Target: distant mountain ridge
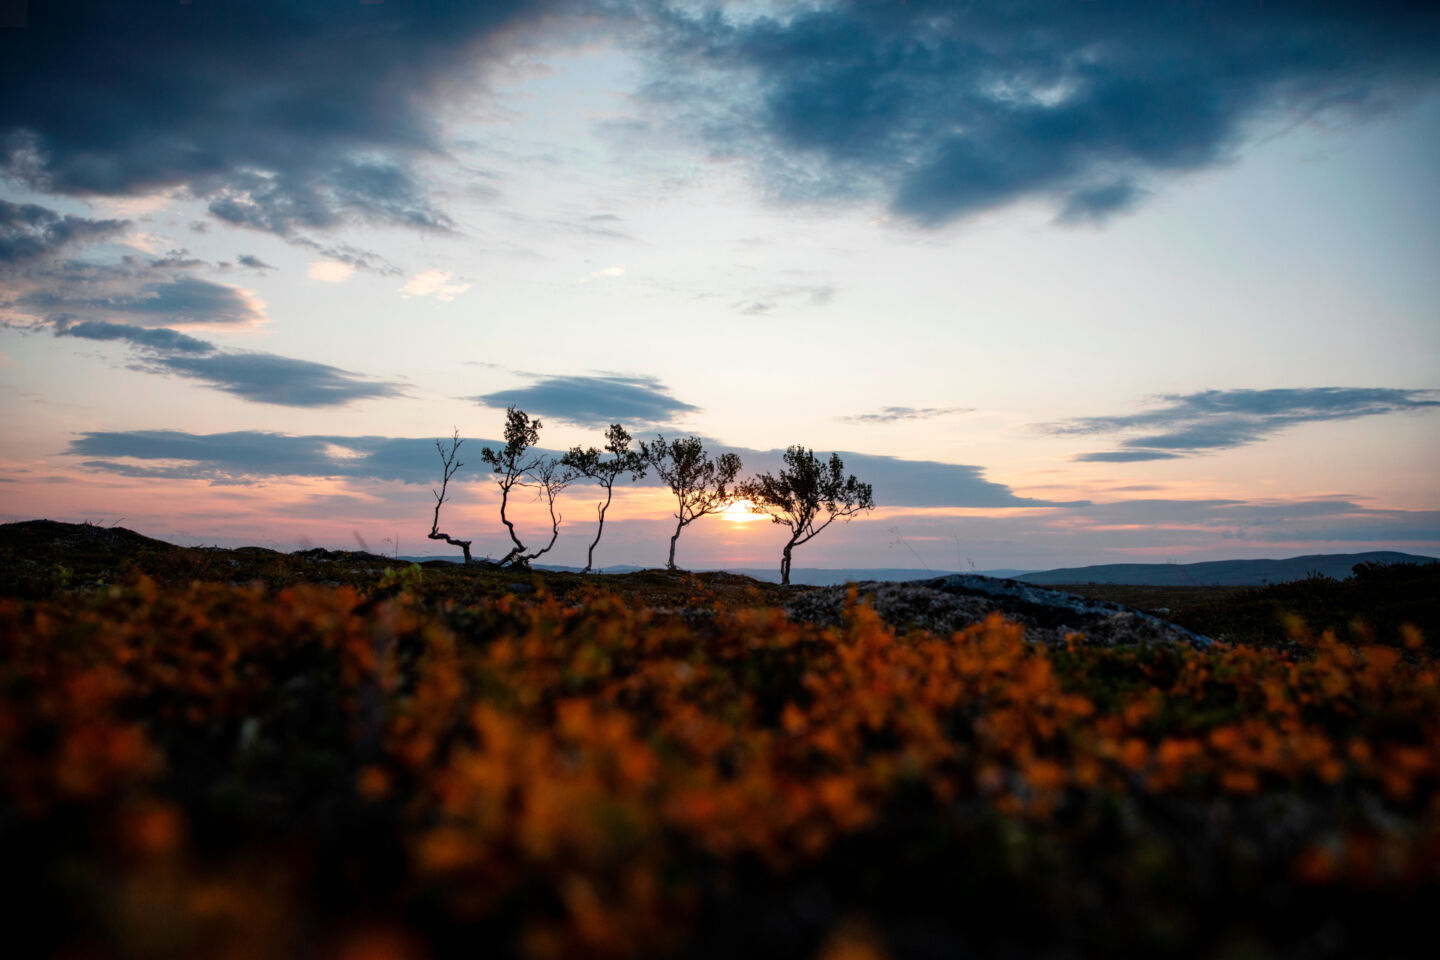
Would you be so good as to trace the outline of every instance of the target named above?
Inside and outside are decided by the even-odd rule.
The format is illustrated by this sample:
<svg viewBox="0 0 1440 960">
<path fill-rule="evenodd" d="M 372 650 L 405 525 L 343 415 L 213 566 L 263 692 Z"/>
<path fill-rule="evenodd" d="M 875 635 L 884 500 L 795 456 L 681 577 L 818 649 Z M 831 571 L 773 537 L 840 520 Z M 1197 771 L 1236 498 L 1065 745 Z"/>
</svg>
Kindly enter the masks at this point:
<svg viewBox="0 0 1440 960">
<path fill-rule="evenodd" d="M 1255 559 L 1214 561 L 1183 564 L 1110 564 L 1058 569 L 1022 574 L 1014 578 L 1039 585 L 1082 584 L 1086 583 L 1167 586 L 1258 586 L 1304 579 L 1314 572 L 1336 579 L 1348 578 L 1356 564 L 1439 563 L 1436 558 L 1391 551 L 1373 551 L 1364 553 L 1307 555 L 1284 559 Z"/>
<path fill-rule="evenodd" d="M 1258 586 L 1304 579 L 1314 572 L 1339 580 L 1349 577 L 1358 563 L 1436 563 L 1437 558 L 1392 551 L 1375 551 L 1359 553 L 1307 555 L 1284 559 L 1240 559 L 1179 564 L 1161 563 L 1107 564 L 1036 571 L 1005 569 L 954 571 L 907 568 L 793 568 L 791 583 L 815 586 L 831 586 L 849 582 L 882 581 L 904 582 L 924 580 L 960 573 L 1017 580 L 1038 585 L 1097 584 L 1169 586 Z M 731 568 L 722 571 L 769 582 L 779 582 L 776 568 Z M 630 573 L 650 568 L 631 564 L 606 565 L 600 572 L 610 574 Z M 424 562 L 430 560 L 460 561 L 459 555 L 402 557 L 398 559 Z M 536 564 L 538 569 L 578 572 L 578 567 Z"/>
</svg>

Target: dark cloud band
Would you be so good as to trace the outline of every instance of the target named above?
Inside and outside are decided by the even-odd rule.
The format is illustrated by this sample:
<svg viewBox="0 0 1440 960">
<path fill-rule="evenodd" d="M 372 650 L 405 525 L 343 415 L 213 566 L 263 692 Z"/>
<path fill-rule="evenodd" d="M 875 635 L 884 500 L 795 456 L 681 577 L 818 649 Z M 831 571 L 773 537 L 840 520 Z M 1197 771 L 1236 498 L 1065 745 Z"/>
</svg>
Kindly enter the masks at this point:
<svg viewBox="0 0 1440 960">
<path fill-rule="evenodd" d="M 405 395 L 401 384 L 368 378 L 325 364 L 266 353 L 219 350 L 213 343 L 170 329 L 91 321 L 55 324 L 54 335 L 92 340 L 125 342 L 143 352 L 131 368 L 150 373 L 170 374 L 192 379 L 251 402 L 293 407 L 316 407 L 339 406 L 362 400 L 391 398 Z"/>
<path fill-rule="evenodd" d="M 267 319 L 258 301 L 240 288 L 191 276 L 162 276 L 162 272 L 177 266 L 184 268 L 192 265 L 155 261 L 137 269 L 129 266 L 111 268 L 98 264 L 72 264 L 43 279 L 43 285 L 17 297 L 13 305 L 26 312 L 49 318 L 110 320 L 119 317 L 144 326 L 193 325 L 250 325 Z M 96 296 L 93 288 L 108 281 L 116 286 Z M 158 277 L 138 284 L 131 283 L 138 275 L 150 274 Z"/>
<path fill-rule="evenodd" d="M 126 475 L 233 482 L 277 477 L 344 477 L 359 480 L 433 484 L 438 468 L 434 438 L 299 436 L 261 432 L 240 432 L 204 435 L 173 431 L 86 432 L 71 442 L 68 453 L 85 458 L 87 467 Z M 1005 485 L 985 480 L 980 467 L 844 452 L 845 469 L 871 484 L 886 507 L 1033 507 L 1075 505 L 1018 497 Z M 779 469 L 784 451 L 711 446 L 714 452 L 738 452 L 747 472 Z M 477 481 L 485 476 L 478 456 L 467 460 L 459 480 Z M 499 445 L 493 440 L 467 440 L 466 450 Z M 653 475 L 641 482 L 646 486 L 659 484 Z"/>
<path fill-rule="evenodd" d="M 36 190 L 71 195 L 135 195 L 178 186 L 210 202 L 211 214 L 230 223 L 282 233 L 298 228 L 324 228 L 351 217 L 447 230 L 450 219 L 430 203 L 414 169 L 418 159 L 443 155 L 440 127 L 430 113 L 443 82 L 483 62 L 487 39 L 543 15 L 551 4 L 521 0 L 369 4 L 346 0 L 212 0 L 191 4 L 117 4 L 100 0 L 50 0 L 32 4 L 27 28 L 0 32 L 0 167 Z"/>
<path fill-rule="evenodd" d="M 111 219 L 97 220 L 60 213 L 37 204 L 18 204 L 0 199 L 0 269 L 52 257 L 66 247 L 100 240 L 119 233 L 129 226 L 128 221 Z"/>
<path fill-rule="evenodd" d="M 1282 0 L 1185 3 L 1020 1 L 1004 3 L 841 1 L 778 7 L 758 16 L 752 8 L 662 6 L 650 15 L 656 71 L 646 94 L 709 141 L 718 155 L 747 157 L 772 194 L 794 201 L 875 201 L 913 222 L 932 226 L 1029 197 L 1049 199 L 1065 222 L 1095 221 L 1138 204 L 1149 179 L 1202 168 L 1224 161 L 1259 127 L 1288 126 L 1296 118 L 1333 110 L 1361 116 L 1440 85 L 1440 6 L 1398 2 Z"/>
<path fill-rule="evenodd" d="M 1160 406 L 1134 414 L 1080 418 L 1044 425 L 1043 429 L 1056 436 L 1084 436 L 1133 432 L 1121 442 L 1119 450 L 1079 454 L 1075 460 L 1098 462 L 1128 462 L 1166 459 L 1253 443 L 1292 426 L 1306 423 L 1334 421 L 1405 412 L 1420 412 L 1440 407 L 1436 391 L 1383 388 L 1350 388 L 1328 387 L 1214 391 L 1159 396 Z"/>
<path fill-rule="evenodd" d="M 587 426 L 603 426 L 617 422 L 635 427 L 669 423 L 679 415 L 699 411 L 698 407 L 675 398 L 659 380 L 652 377 L 596 376 L 540 376 L 526 386 L 498 391 L 468 398 L 488 407 L 502 408 L 515 405 L 536 416 Z"/>
</svg>

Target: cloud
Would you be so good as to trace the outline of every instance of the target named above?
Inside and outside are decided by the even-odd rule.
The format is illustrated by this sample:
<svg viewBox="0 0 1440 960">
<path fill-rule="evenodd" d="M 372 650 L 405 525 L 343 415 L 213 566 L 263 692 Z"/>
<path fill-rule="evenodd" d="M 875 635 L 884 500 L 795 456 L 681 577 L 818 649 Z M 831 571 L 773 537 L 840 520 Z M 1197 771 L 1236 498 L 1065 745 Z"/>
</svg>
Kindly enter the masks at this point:
<svg viewBox="0 0 1440 960">
<path fill-rule="evenodd" d="M 450 301 L 471 287 L 471 283 L 461 282 L 452 282 L 452 274 L 434 268 L 415 275 L 399 290 L 404 297 L 421 297 L 433 295 L 437 300 Z"/>
<path fill-rule="evenodd" d="M 399 276 L 403 274 L 402 270 L 380 254 L 344 243 L 323 244 L 311 238 L 302 236 L 292 236 L 287 241 L 291 245 L 316 251 L 326 259 L 359 270 L 386 276 Z"/>
<path fill-rule="evenodd" d="M 190 251 L 184 247 L 167 251 L 164 256 L 151 262 L 152 269 L 187 269 L 210 266 L 207 262 L 190 255 Z"/>
<path fill-rule="evenodd" d="M 1164 460 L 1182 458 L 1180 454 L 1154 450 L 1126 450 L 1124 451 L 1106 451 L 1085 453 L 1076 455 L 1071 459 L 1078 462 L 1140 462 Z"/>
<path fill-rule="evenodd" d="M 842 422 L 859 423 L 885 423 L 931 419 L 943 416 L 973 412 L 974 408 L 955 407 L 935 408 L 917 408 L 902 406 L 886 406 L 875 412 L 838 417 Z"/>
<path fill-rule="evenodd" d="M 1060 222 L 1073 224 L 1102 223 L 1111 216 L 1135 208 L 1151 192 L 1139 188 L 1134 182 L 1119 181 L 1111 183 L 1077 189 L 1066 198 L 1057 218 Z"/>
<path fill-rule="evenodd" d="M 102 341 L 123 341 L 142 348 L 169 353 L 212 353 L 215 349 L 214 344 L 164 327 L 159 329 L 95 321 L 79 322 L 55 327 L 55 335 Z"/>
<path fill-rule="evenodd" d="M 434 438 L 303 436 L 248 431 L 205 435 L 171 431 L 84 432 L 71 442 L 67 454 L 87 458 L 87 467 L 128 475 L 246 482 L 277 477 L 345 477 L 362 480 L 432 484 L 438 468 Z M 874 486 L 876 498 L 883 506 L 993 508 L 1024 508 L 1073 505 L 1016 496 L 1007 486 L 985 480 L 979 466 L 903 460 L 891 457 L 842 452 L 846 469 Z M 784 451 L 712 446 L 712 452 L 739 453 L 747 473 L 780 469 Z M 469 438 L 462 449 L 462 480 L 476 481 L 486 476 L 475 451 L 498 441 Z M 640 482 L 647 487 L 660 485 L 653 475 Z"/>
<path fill-rule="evenodd" d="M 916 0 L 904 4 L 840 0 L 831 3 L 768 8 L 656 5 L 646 19 L 653 80 L 642 92 L 687 131 L 697 132 L 717 157 L 745 159 L 771 196 L 787 202 L 883 202 L 894 215 L 931 227 L 1032 197 L 1045 200 L 1065 222 L 1095 222 L 1139 204 L 1150 181 L 1226 162 L 1249 140 L 1319 114 L 1371 115 L 1439 86 L 1440 10 L 1416 4 L 1280 0 L 1263 3 L 1188 4 L 1025 0 L 1003 4 Z"/>
<path fill-rule="evenodd" d="M 1214 500 L 1150 499 L 1094 504 L 1077 513 L 1072 523 L 1075 529 L 1104 533 L 1118 543 L 1130 541 L 1136 544 L 1214 540 L 1266 543 L 1318 541 L 1345 542 L 1440 541 L 1440 511 L 1372 508 L 1340 496 L 1310 499 Z"/>
<path fill-rule="evenodd" d="M 41 208 L 0 208 L 0 213 L 24 224 L 58 225 L 69 234 L 26 257 L 25 269 L 0 279 L 0 323 L 32 331 L 49 330 L 54 336 L 125 343 L 139 352 L 130 367 L 137 371 L 182 376 L 250 401 L 294 407 L 338 406 L 359 400 L 403 396 L 401 384 L 367 377 L 321 363 L 265 353 L 222 350 L 211 342 L 177 331 L 174 326 L 232 329 L 267 322 L 264 303 L 249 290 L 200 278 L 183 272 L 205 264 L 176 249 L 155 260 L 128 255 L 113 263 L 59 258 L 55 250 L 81 235 L 102 235 L 124 224 L 107 224 L 103 230 L 78 229 Z M 241 257 L 251 265 L 267 266 L 254 257 Z M 353 267 L 335 263 L 348 274 Z"/>
<path fill-rule="evenodd" d="M 160 431 L 85 432 L 71 442 L 67 454 L 96 459 L 86 462 L 92 468 L 132 476 L 239 481 L 282 477 L 339 477 L 424 484 L 434 479 L 437 456 L 433 439 L 329 436 L 295 436 L 254 430 L 201 435 L 160 429 Z M 475 481 L 483 475 L 469 467 L 462 476 Z M 482 446 L 485 441 L 471 441 L 465 448 Z M 349 455 L 334 456 L 335 448 L 349 451 Z"/>
<path fill-rule="evenodd" d="M 790 285 L 770 288 L 757 293 L 752 297 L 733 303 L 732 307 L 740 314 L 750 316 L 769 315 L 785 301 L 798 301 L 810 306 L 826 306 L 832 301 L 837 291 L 835 287 L 830 285 Z"/>
<path fill-rule="evenodd" d="M 450 159 L 443 108 L 478 87 L 477 74 L 512 50 L 521 31 L 566 41 L 598 29 L 647 58 L 653 78 L 640 92 L 719 156 L 744 158 L 771 196 L 788 201 L 883 202 L 897 217 L 932 226 L 1026 198 L 1044 198 L 1066 222 L 1093 222 L 1138 205 L 1153 180 L 1226 162 L 1249 140 L 1322 113 L 1372 114 L 1436 87 L 1440 15 L 1424 4 L 1290 1 L 1187 5 L 1025 0 L 1000 5 L 921 0 L 901 4 L 845 0 L 813 5 L 515 0 L 434 5 L 323 0 L 234 0 L 130 8 L 99 0 L 56 0 L 34 6 L 27 29 L 0 32 L 0 172 L 37 191 L 125 199 L 165 191 L 201 200 L 219 221 L 291 237 L 356 220 L 444 231 L 455 227 L 427 190 L 424 166 Z M 614 214 L 599 213 L 575 222 L 577 228 L 613 236 Z"/>
<path fill-rule="evenodd" d="M 875 502 L 882 507 L 955 507 L 978 508 L 1080 506 L 1085 501 L 1052 501 L 1018 496 L 1006 485 L 986 480 L 981 466 L 906 459 L 839 450 L 846 474 L 873 485 Z M 783 450 L 758 451 L 741 448 L 723 448 L 740 454 L 747 473 L 777 471 L 783 467 Z M 817 456 L 829 457 L 829 452 L 816 451 Z"/>
<path fill-rule="evenodd" d="M 260 272 L 277 269 L 276 267 L 265 262 L 253 255 L 247 254 L 242 254 L 237 257 L 237 263 L 242 267 Z"/>
<path fill-rule="evenodd" d="M 467 398 L 477 403 L 494 408 L 505 408 L 514 404 L 533 416 L 546 417 L 583 426 L 603 426 L 617 422 L 637 427 L 670 422 L 678 415 L 699 411 L 698 407 L 675 398 L 657 378 L 644 376 L 534 376 L 530 385 Z"/>
<path fill-rule="evenodd" d="M 125 342 L 143 352 L 131 368 L 150 373 L 171 374 L 195 380 L 251 402 L 306 408 L 345 405 L 355 401 L 403 396 L 401 384 L 360 376 L 326 364 L 258 352 L 223 351 L 210 342 L 169 329 L 90 321 L 58 324 L 54 328 L 55 336 Z"/>
<path fill-rule="evenodd" d="M 0 269 L 51 257 L 66 247 L 104 239 L 129 229 L 129 221 L 112 219 L 98 220 L 62 214 L 37 204 L 18 204 L 0 199 Z"/>
<path fill-rule="evenodd" d="M 152 362 L 158 370 L 198 380 L 220 390 L 253 402 L 293 407 L 320 407 L 345 405 L 358 400 L 403 396 L 401 384 L 368 378 L 326 364 L 258 352 L 217 352 L 204 355 L 182 352 L 162 355 Z"/>
<path fill-rule="evenodd" d="M 235 286 L 184 275 L 134 283 L 176 265 L 161 260 L 143 264 L 133 262 L 117 265 L 71 263 L 40 277 L 40 284 L 15 298 L 10 307 L 51 320 L 82 320 L 91 318 L 106 321 L 119 317 L 145 326 L 188 325 L 236 326 L 257 324 L 267 320 L 264 304 L 252 292 Z"/>
<path fill-rule="evenodd" d="M 1078 418 L 1041 426 L 1047 432 L 1060 437 L 1135 432 L 1121 442 L 1121 450 L 1080 454 L 1074 458 L 1081 461 L 1122 462 L 1169 459 L 1210 450 L 1225 449 L 1256 442 L 1289 427 L 1305 423 L 1335 421 L 1402 412 L 1416 412 L 1440 407 L 1435 391 L 1382 388 L 1306 388 L 1211 390 L 1188 394 L 1166 394 L 1155 398 L 1162 405 L 1139 413 L 1111 416 Z"/>
<path fill-rule="evenodd" d="M 68 195 L 134 196 L 177 187 L 207 202 L 213 216 L 234 224 L 285 234 L 297 228 L 323 229 L 348 219 L 404 224 L 425 229 L 450 229 L 449 217 L 432 205 L 416 172 L 418 162 L 444 156 L 443 128 L 429 112 L 454 92 L 448 84 L 474 72 L 490 59 L 490 41 L 520 26 L 539 22 L 554 4 L 519 0 L 433 5 L 344 3 L 321 0 L 252 0 L 124 7 L 100 0 L 58 0 L 32 6 L 27 29 L 0 32 L 0 81 L 7 93 L 0 103 L 0 170 L 35 190 Z"/>
<path fill-rule="evenodd" d="M 331 261 L 318 261 L 310 264 L 306 272 L 309 277 L 323 282 L 335 284 L 342 283 L 355 272 L 355 267 L 347 263 Z"/>
</svg>

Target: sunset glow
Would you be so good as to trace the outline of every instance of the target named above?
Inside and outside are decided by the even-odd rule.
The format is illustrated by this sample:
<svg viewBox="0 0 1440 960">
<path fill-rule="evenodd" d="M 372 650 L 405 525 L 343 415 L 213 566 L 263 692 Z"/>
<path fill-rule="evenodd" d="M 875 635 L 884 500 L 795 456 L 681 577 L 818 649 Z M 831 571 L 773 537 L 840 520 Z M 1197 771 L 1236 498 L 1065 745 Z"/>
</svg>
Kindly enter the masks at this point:
<svg viewBox="0 0 1440 960">
<path fill-rule="evenodd" d="M 742 525 L 768 519 L 766 515 L 755 511 L 752 503 L 747 500 L 737 500 L 726 507 L 720 514 L 724 519 L 733 524 Z"/>
</svg>

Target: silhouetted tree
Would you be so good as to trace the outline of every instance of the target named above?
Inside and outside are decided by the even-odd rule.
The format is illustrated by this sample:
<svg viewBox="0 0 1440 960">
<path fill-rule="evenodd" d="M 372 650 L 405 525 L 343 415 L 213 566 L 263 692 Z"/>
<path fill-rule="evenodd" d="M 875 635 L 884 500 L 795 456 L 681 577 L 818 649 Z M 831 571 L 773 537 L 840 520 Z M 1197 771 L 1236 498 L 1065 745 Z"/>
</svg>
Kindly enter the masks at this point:
<svg viewBox="0 0 1440 960">
<path fill-rule="evenodd" d="M 641 443 L 641 456 L 669 486 L 677 498 L 676 527 L 670 541 L 667 569 L 674 570 L 676 545 L 683 528 L 703 516 L 723 509 L 738 498 L 731 487 L 742 464 L 738 454 L 724 453 L 712 460 L 704 450 L 701 438 L 693 436 L 667 442 L 663 436 L 658 436 L 655 444 Z"/>
<path fill-rule="evenodd" d="M 562 516 L 556 513 L 555 505 L 558 495 L 579 476 L 578 472 L 565 465 L 562 458 L 543 457 L 529 472 L 534 479 L 533 485 L 539 488 L 537 498 L 542 497 L 546 500 L 552 524 L 552 538 L 546 546 L 523 557 L 525 563 L 532 561 L 550 550 L 555 545 Z"/>
<path fill-rule="evenodd" d="M 442 440 L 436 440 L 436 447 L 442 461 L 442 486 L 438 491 L 432 488 L 436 501 L 432 526 L 428 538 L 435 540 L 442 540 L 453 546 L 458 546 L 463 550 L 464 560 L 467 564 L 473 562 L 471 554 L 471 540 L 460 540 L 438 530 L 438 520 L 440 509 L 447 498 L 448 482 L 463 465 L 458 459 L 458 450 L 464 441 L 458 435 L 458 427 L 452 431 L 452 442 L 447 452 Z"/>
<path fill-rule="evenodd" d="M 620 424 L 612 424 L 606 432 L 606 443 L 602 452 L 593 446 L 585 449 L 575 445 L 562 459 L 563 464 L 599 483 L 605 489 L 605 500 L 597 504 L 598 522 L 596 536 L 589 548 L 586 566 L 582 572 L 587 573 L 593 569 L 593 553 L 601 537 L 606 514 L 613 495 L 613 484 L 621 476 L 629 473 L 632 482 L 643 477 L 646 471 L 645 463 L 637 452 L 630 450 L 631 437 Z M 607 459 L 603 453 L 611 454 Z"/>
<path fill-rule="evenodd" d="M 826 464 L 817 459 L 811 450 L 798 445 L 789 447 L 784 455 L 785 466 L 778 475 L 761 473 L 737 486 L 737 496 L 751 501 L 758 511 L 769 515 L 772 522 L 787 526 L 792 534 L 783 549 L 781 567 L 782 584 L 789 584 L 793 548 L 807 542 L 837 519 L 849 520 L 860 512 L 873 509 L 872 485 L 858 481 L 855 476 L 844 477 L 842 459 L 834 453 Z"/>
<path fill-rule="evenodd" d="M 504 432 L 505 446 L 498 451 L 488 447 L 482 449 L 482 460 L 490 466 L 502 493 L 500 511 L 502 522 L 507 528 L 514 547 L 499 561 L 500 565 L 525 562 L 525 546 L 517 536 L 514 525 L 507 517 L 508 496 L 514 487 L 521 484 L 525 476 L 538 465 L 540 458 L 529 453 L 531 447 L 537 442 L 541 423 L 539 419 L 532 420 L 523 412 L 512 405 L 507 410 Z"/>
</svg>

